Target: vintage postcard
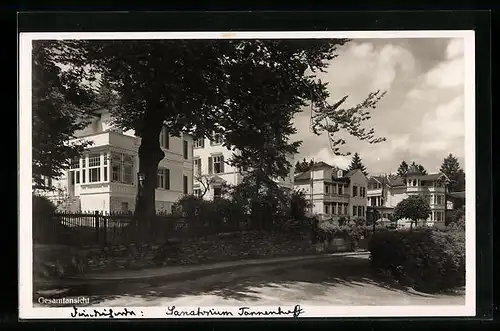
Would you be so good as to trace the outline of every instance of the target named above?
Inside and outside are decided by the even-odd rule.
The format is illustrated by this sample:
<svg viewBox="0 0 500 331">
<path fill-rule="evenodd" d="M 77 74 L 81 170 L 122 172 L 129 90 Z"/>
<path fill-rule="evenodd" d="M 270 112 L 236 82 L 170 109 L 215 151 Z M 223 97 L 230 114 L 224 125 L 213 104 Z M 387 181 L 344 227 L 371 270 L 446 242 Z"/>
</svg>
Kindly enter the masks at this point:
<svg viewBox="0 0 500 331">
<path fill-rule="evenodd" d="M 223 32 L 99 33 L 21 33 L 19 76 L 20 225 L 19 296 L 20 319 L 227 318 L 388 317 L 475 316 L 475 74 L 474 31 Z"/>
</svg>

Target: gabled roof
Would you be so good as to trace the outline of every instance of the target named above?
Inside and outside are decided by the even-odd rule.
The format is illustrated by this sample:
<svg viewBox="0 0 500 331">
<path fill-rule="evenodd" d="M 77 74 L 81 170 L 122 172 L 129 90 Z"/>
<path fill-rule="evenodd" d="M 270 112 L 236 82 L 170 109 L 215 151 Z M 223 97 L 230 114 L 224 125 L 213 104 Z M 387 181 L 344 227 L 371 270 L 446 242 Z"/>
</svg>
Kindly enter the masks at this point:
<svg viewBox="0 0 500 331">
<path fill-rule="evenodd" d="M 436 173 L 434 174 L 430 174 L 421 176 L 418 178 L 422 181 L 433 181 L 437 180 L 442 177 L 444 177 L 447 181 L 448 179 L 448 178 L 445 174 L 441 173 Z"/>
<path fill-rule="evenodd" d="M 295 175 L 294 179 L 296 180 L 294 181 L 301 180 L 309 180 L 311 178 L 311 174 L 310 171 L 306 171 Z"/>
<path fill-rule="evenodd" d="M 374 176 L 370 177 L 370 180 L 374 180 L 384 185 L 387 185 L 392 187 L 397 186 L 404 186 L 405 184 L 404 179 L 399 176 L 391 175 L 387 176 Z"/>
<path fill-rule="evenodd" d="M 408 169 L 407 174 L 406 172 L 407 177 L 409 175 L 420 175 L 422 174 L 415 165 L 412 164 Z"/>
<path fill-rule="evenodd" d="M 349 170 L 345 175 L 345 177 L 350 177 L 360 169 L 355 169 L 353 170 Z"/>
<path fill-rule="evenodd" d="M 322 161 L 318 161 L 320 162 L 315 162 L 313 166 L 314 169 L 317 170 L 326 168 L 329 169 L 335 168 L 335 167 L 326 163 Z"/>
<path fill-rule="evenodd" d="M 390 176 L 386 179 L 388 180 L 388 185 L 393 186 L 404 186 L 406 185 L 405 182 L 404 178 L 403 178 L 399 176 L 395 175 L 396 176 Z"/>
<path fill-rule="evenodd" d="M 340 169 L 339 168 L 328 164 L 322 161 L 321 161 L 314 164 L 314 170 L 325 170 L 323 169 L 333 170 L 332 175 L 332 179 L 345 179 L 350 176 L 356 172 L 356 170 L 351 173 L 344 170 Z M 309 170 L 298 174 L 295 174 L 294 180 L 297 181 L 306 180 L 310 180 L 311 178 L 311 171 Z M 338 170 L 342 170 L 343 174 L 343 176 L 338 178 L 337 174 Z"/>
</svg>

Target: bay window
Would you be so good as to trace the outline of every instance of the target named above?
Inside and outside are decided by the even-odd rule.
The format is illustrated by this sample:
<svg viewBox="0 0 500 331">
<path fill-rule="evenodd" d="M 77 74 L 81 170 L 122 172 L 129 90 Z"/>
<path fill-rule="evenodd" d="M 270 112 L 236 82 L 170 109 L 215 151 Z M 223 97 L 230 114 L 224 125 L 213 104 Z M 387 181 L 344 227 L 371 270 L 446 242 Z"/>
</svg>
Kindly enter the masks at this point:
<svg viewBox="0 0 500 331">
<path fill-rule="evenodd" d="M 126 154 L 113 152 L 111 155 L 111 171 L 112 169 L 111 179 L 113 182 L 117 182 L 125 184 L 134 185 L 133 171 L 134 173 L 134 156 Z"/>
</svg>

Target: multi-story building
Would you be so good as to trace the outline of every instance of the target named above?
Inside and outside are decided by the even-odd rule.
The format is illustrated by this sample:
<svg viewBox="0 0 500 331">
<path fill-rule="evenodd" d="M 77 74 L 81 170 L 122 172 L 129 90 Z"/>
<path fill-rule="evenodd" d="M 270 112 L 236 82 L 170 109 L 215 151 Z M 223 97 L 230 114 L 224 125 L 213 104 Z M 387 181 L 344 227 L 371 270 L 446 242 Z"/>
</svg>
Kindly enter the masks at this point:
<svg viewBox="0 0 500 331">
<path fill-rule="evenodd" d="M 233 156 L 241 152 L 235 148 L 228 148 L 223 145 L 222 137 L 219 135 L 214 135 L 211 139 L 203 138 L 193 140 L 194 187 L 194 194 L 208 200 L 221 196 L 223 184 L 232 185 L 237 185 L 242 182 L 243 176 L 237 168 L 226 162 Z M 289 161 L 292 165 L 290 175 L 285 179 L 276 179 L 276 181 L 282 188 L 293 189 L 293 181 L 294 167 L 293 156 L 290 156 Z"/>
<path fill-rule="evenodd" d="M 45 194 L 58 205 L 60 209 L 74 211 L 133 211 L 135 207 L 135 202 L 137 190 L 137 181 L 139 165 L 138 150 L 141 140 L 133 131 L 123 131 L 112 126 L 110 113 L 104 110 L 99 112 L 91 124 L 83 130 L 74 133 L 80 141 L 89 141 L 94 142 L 81 157 L 71 161 L 70 167 L 61 178 L 52 182 L 57 191 Z M 169 136 L 163 129 L 159 137 L 161 147 L 166 156 L 159 162 L 157 178 L 157 188 L 155 194 L 157 210 L 170 212 L 172 204 L 185 194 L 191 194 L 193 186 L 193 166 L 192 137 L 188 135 L 182 135 L 178 137 Z"/>
<path fill-rule="evenodd" d="M 393 175 L 379 176 L 373 176 L 369 179 L 367 195 L 368 197 L 368 206 L 373 207 L 378 210 L 383 218 L 387 218 L 392 215 L 397 204 L 406 198 L 412 195 L 422 195 L 429 203 L 432 211 L 430 216 L 426 221 L 426 225 L 432 226 L 433 225 L 440 226 L 444 225 L 445 220 L 446 202 L 447 189 L 446 186 L 448 179 L 445 174 L 439 173 L 424 175 L 414 166 L 410 166 L 405 178 Z"/>
<path fill-rule="evenodd" d="M 324 219 L 330 219 L 337 220 L 342 217 L 353 219 L 366 218 L 366 211 L 367 201 L 366 197 L 368 180 L 361 170 L 344 171 L 323 162 L 316 162 L 311 170 L 296 175 L 294 182 L 295 189 L 304 191 L 311 204 L 311 213 L 317 215 Z"/>
</svg>

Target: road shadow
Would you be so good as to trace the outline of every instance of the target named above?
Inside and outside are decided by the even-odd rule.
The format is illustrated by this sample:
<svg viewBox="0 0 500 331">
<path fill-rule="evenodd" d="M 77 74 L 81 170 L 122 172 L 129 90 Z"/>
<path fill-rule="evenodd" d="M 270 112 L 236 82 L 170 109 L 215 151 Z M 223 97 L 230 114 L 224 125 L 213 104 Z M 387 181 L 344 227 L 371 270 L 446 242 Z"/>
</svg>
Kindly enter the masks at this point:
<svg viewBox="0 0 500 331">
<path fill-rule="evenodd" d="M 272 293 L 273 289 L 286 291 L 288 289 L 300 293 L 304 297 L 297 297 L 297 300 L 306 300 L 314 296 L 320 296 L 330 288 L 335 286 L 358 287 L 362 292 L 366 285 L 371 285 L 388 290 L 412 296 L 433 298 L 432 295 L 417 292 L 401 286 L 392 280 L 378 277 L 372 274 L 368 259 L 349 257 L 332 257 L 327 259 L 296 262 L 272 265 L 242 267 L 231 271 L 219 272 L 214 271 L 213 274 L 173 281 L 154 279 L 130 282 L 118 282 L 74 286 L 65 289 L 64 296 L 91 296 L 93 305 L 103 301 L 125 296 L 139 297 L 146 301 L 161 298 L 177 298 L 185 296 L 213 295 L 227 299 L 246 301 L 259 300 L 263 288 Z"/>
</svg>

